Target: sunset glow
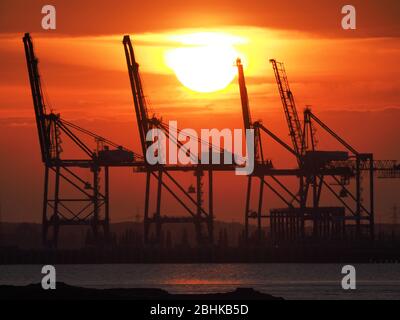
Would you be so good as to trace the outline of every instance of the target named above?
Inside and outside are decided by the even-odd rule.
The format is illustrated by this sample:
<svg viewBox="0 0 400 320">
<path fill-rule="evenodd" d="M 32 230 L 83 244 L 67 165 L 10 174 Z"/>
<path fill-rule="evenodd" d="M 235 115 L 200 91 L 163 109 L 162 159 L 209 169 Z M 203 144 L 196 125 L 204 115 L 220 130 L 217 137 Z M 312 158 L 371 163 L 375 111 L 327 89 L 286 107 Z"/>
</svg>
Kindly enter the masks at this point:
<svg viewBox="0 0 400 320">
<path fill-rule="evenodd" d="M 243 62 L 253 121 L 259 119 L 286 142 L 290 142 L 282 106 L 269 58 L 284 62 L 299 112 L 307 105 L 361 151 L 375 152 L 377 159 L 396 159 L 400 157 L 398 149 L 387 147 L 396 144 L 398 133 L 399 95 L 399 42 L 395 32 L 398 21 L 391 15 L 359 20 L 361 24 L 356 32 L 340 29 L 340 7 L 322 1 L 317 15 L 314 7 L 291 4 L 295 10 L 287 11 L 284 3 L 225 3 L 230 14 L 221 11 L 220 1 L 177 10 L 168 2 L 156 6 L 127 1 L 115 8 L 99 1 L 95 11 L 89 4 L 68 2 L 65 7 L 77 6 L 73 11 L 61 8 L 57 32 L 41 30 L 39 6 L 32 1 L 26 2 L 26 13 L 37 11 L 37 15 L 21 15 L 12 1 L 7 9 L 0 12 L 4 24 L 0 41 L 0 53 L 2 63 L 0 119 L 0 138 L 4 152 L 0 160 L 5 170 L 2 179 L 11 182 L 1 188 L 3 216 L 4 221 L 41 221 L 42 169 L 31 93 L 21 38 L 26 31 L 31 31 L 38 57 L 41 79 L 51 106 L 66 119 L 138 152 L 140 145 L 122 41 L 124 33 L 131 36 L 142 79 L 150 114 L 156 114 L 166 121 L 175 120 L 182 128 L 193 127 L 198 133 L 203 128 L 243 128 L 240 95 L 236 75 L 235 61 L 239 56 Z M 136 181 L 143 177 L 124 174 L 121 170 L 117 175 L 112 196 L 116 198 L 114 220 L 122 220 L 132 215 L 131 201 L 137 203 L 137 212 L 143 211 L 142 185 Z M 216 211 L 217 219 L 242 222 L 244 208 L 242 183 L 227 177 L 230 183 L 215 181 L 229 190 L 230 194 L 224 189 L 220 207 Z M 383 189 L 377 198 L 385 197 L 386 201 L 377 201 L 378 220 L 387 221 L 398 196 L 394 191 Z M 264 145 L 272 160 L 288 166 L 293 164 L 277 146 L 268 142 Z M 266 205 L 273 207 L 281 205 L 274 197 Z M 318 147 L 335 148 L 322 139 Z M 27 154 L 32 156 L 32 170 L 25 160 Z M 28 195 L 26 201 L 18 201 L 19 193 Z M 126 200 L 127 189 L 133 199 Z M 180 214 L 181 207 L 172 208 Z M 110 23 L 104 24 L 106 14 Z"/>
<path fill-rule="evenodd" d="M 259 319 L 277 301 L 351 300 L 400 300 L 400 160 L 399 135 L 400 113 L 400 1 L 315 1 L 297 0 L 271 1 L 193 0 L 145 1 L 141 0 L 95 1 L 0 0 L 0 301 L 18 301 L 18 306 L 32 301 L 39 312 L 58 301 L 125 301 L 132 319 Z M 286 308 L 278 307 L 277 315 L 282 318 Z M 59 308 L 57 315 L 69 310 Z"/>
<path fill-rule="evenodd" d="M 223 89 L 234 79 L 236 72 L 233 63 L 239 54 L 235 49 L 231 43 L 236 38 L 216 33 L 197 33 L 175 38 L 190 46 L 172 49 L 166 52 L 166 64 L 172 69 L 179 80 L 184 86 L 194 91 L 201 92 L 211 92 Z"/>
</svg>

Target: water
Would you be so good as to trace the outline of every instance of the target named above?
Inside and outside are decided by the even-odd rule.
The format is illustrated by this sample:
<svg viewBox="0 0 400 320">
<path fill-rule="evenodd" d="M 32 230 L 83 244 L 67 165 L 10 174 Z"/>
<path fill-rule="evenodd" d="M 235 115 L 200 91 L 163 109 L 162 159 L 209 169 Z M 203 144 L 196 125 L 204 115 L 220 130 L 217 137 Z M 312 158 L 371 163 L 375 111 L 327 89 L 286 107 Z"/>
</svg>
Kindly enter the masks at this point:
<svg viewBox="0 0 400 320">
<path fill-rule="evenodd" d="M 355 265 L 357 273 L 357 290 L 344 291 L 341 287 L 342 276 L 341 271 L 342 265 L 334 264 L 122 264 L 110 265 L 56 265 L 57 281 L 61 281 L 72 285 L 95 288 L 162 288 L 172 293 L 210 293 L 231 291 L 238 287 L 251 287 L 259 291 L 288 299 L 400 299 L 400 264 L 365 264 Z M 41 265 L 7 265 L 0 267 L 0 285 L 23 285 L 41 282 Z"/>
</svg>

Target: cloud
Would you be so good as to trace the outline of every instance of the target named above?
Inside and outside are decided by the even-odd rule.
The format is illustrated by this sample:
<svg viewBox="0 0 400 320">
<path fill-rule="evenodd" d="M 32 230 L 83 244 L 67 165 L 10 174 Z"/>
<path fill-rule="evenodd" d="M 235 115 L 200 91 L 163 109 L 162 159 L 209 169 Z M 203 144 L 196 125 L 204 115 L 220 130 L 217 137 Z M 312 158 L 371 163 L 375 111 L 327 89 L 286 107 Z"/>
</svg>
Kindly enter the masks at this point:
<svg viewBox="0 0 400 320">
<path fill-rule="evenodd" d="M 159 0 L 149 1 L 141 1 L 123 0 L 111 2 L 107 0 L 72 1 L 64 0 L 55 0 L 51 2 L 57 8 L 57 30 L 51 33 L 42 31 L 40 22 L 42 18 L 41 9 L 44 1 L 36 0 L 1 0 L 0 5 L 0 29 L 4 33 L 17 32 L 21 33 L 28 31 L 61 36 L 66 35 L 80 36 L 85 35 L 102 35 L 151 32 L 163 30 L 182 28 L 197 28 L 240 25 L 249 25 L 268 28 L 304 31 L 314 34 L 332 37 L 398 37 L 400 33 L 398 22 L 400 3 L 396 0 L 367 1 L 355 0 L 351 2 L 357 9 L 357 30 L 349 32 L 341 29 L 340 22 L 342 17 L 341 9 L 344 4 L 341 0 L 320 1 L 302 0 L 268 1 L 251 0 L 243 1 L 219 0 L 195 0 L 183 2 L 179 0 L 163 1 Z"/>
</svg>

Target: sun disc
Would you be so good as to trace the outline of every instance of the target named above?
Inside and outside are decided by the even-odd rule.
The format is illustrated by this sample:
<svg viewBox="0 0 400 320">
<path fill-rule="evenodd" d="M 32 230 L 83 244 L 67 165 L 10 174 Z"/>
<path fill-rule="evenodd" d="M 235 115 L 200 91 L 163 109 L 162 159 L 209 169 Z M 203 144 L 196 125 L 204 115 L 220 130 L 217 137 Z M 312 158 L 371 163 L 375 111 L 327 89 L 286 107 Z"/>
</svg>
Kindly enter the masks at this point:
<svg viewBox="0 0 400 320">
<path fill-rule="evenodd" d="M 228 44 L 213 44 L 208 45 L 194 46 L 173 49 L 167 52 L 166 59 L 167 64 L 174 72 L 179 81 L 186 87 L 194 91 L 201 92 L 211 92 L 224 89 L 235 77 L 236 71 L 233 64 L 238 54 L 234 48 Z"/>
</svg>

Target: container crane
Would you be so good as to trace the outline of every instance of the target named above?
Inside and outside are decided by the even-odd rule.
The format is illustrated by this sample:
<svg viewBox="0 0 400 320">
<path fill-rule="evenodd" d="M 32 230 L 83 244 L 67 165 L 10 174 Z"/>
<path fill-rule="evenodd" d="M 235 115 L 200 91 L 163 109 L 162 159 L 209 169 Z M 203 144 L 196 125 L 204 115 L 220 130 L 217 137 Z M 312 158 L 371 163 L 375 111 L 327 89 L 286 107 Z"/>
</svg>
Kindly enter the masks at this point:
<svg viewBox="0 0 400 320">
<path fill-rule="evenodd" d="M 303 173 L 300 177 L 302 187 L 298 190 L 302 202 L 302 210 L 306 209 L 308 194 L 311 184 L 312 188 L 312 204 L 315 211 L 319 206 L 322 188 L 328 189 L 351 214 L 345 221 L 355 221 L 356 227 L 356 234 L 360 237 L 362 224 L 365 220 L 369 229 L 369 235 L 372 240 L 374 236 L 374 172 L 378 172 L 380 178 L 394 178 L 400 176 L 400 171 L 396 161 L 392 160 L 374 160 L 372 153 L 361 153 L 356 150 L 346 141 L 331 129 L 308 108 L 304 109 L 304 123 L 303 130 L 299 119 L 293 94 L 291 90 L 283 63 L 271 60 L 286 119 L 293 146 L 296 151 L 299 167 Z M 317 127 L 326 132 L 344 147 L 345 151 L 324 151 L 316 150 L 315 131 Z M 362 173 L 368 171 L 369 205 L 368 210 L 363 203 L 362 192 Z M 355 178 L 355 190 L 354 195 L 347 186 L 351 178 Z M 344 170 L 342 175 L 333 175 L 328 172 L 333 169 L 339 169 Z M 332 177 L 334 184 L 326 183 L 327 177 Z M 338 193 L 331 185 L 337 185 L 342 189 Z M 352 204 L 343 200 L 343 198 L 349 198 Z"/>
<path fill-rule="evenodd" d="M 368 163 L 372 163 L 373 159 L 372 154 L 362 154 L 358 152 L 317 117 L 312 112 L 310 108 L 304 109 L 304 127 L 301 126 L 293 94 L 290 88 L 285 68 L 283 62 L 278 62 L 274 59 L 270 59 L 274 73 L 286 119 L 293 147 L 296 152 L 298 165 L 303 174 L 299 177 L 301 186 L 298 193 L 301 199 L 301 211 L 307 210 L 308 194 L 311 186 L 312 205 L 314 212 L 314 233 L 317 233 L 316 228 L 318 228 L 320 216 L 319 212 L 322 189 L 324 187 L 334 194 L 345 207 L 351 212 L 356 224 L 357 234 L 360 234 L 361 221 L 368 220 L 370 236 L 373 237 L 374 206 L 373 197 L 373 178 L 370 174 L 369 180 L 370 196 L 370 209 L 366 210 L 362 203 L 361 192 L 362 188 L 361 183 L 361 172 L 360 167 L 362 162 Z M 326 151 L 316 150 L 315 136 L 315 129 L 317 125 L 339 142 L 347 151 Z M 352 199 L 355 203 L 355 210 L 345 203 L 340 195 L 326 181 L 326 177 L 332 177 L 336 183 L 342 187 L 342 194 L 345 189 L 341 181 L 349 181 L 350 177 L 355 177 L 356 182 L 355 191 L 355 195 Z M 340 168 L 344 170 L 344 174 L 339 177 L 327 173 L 333 168 Z M 343 164 L 354 157 L 356 164 L 356 171 Z M 345 194 L 350 194 L 348 189 Z M 369 165 L 368 169 L 372 169 Z"/>
<path fill-rule="evenodd" d="M 38 65 L 38 60 L 35 54 L 32 38 L 28 32 L 23 38 L 26 59 L 29 77 L 42 160 L 45 168 L 44 177 L 44 189 L 42 219 L 42 236 L 43 244 L 47 247 L 56 248 L 58 244 L 59 230 L 61 226 L 78 226 L 83 225 L 91 227 L 97 244 L 108 241 L 110 220 L 109 209 L 109 167 L 122 166 L 133 166 L 138 165 L 142 162 L 137 162 L 135 153 L 109 140 L 65 120 L 61 116 L 46 108 Z M 80 158 L 64 158 L 62 145 L 67 142 L 75 146 L 79 150 Z M 104 146 L 96 151 L 81 138 L 89 137 Z M 90 182 L 81 176 L 86 171 L 93 177 Z M 100 177 L 103 170 L 103 183 Z"/>
<path fill-rule="evenodd" d="M 281 182 L 278 177 L 285 176 L 291 176 L 295 177 L 299 175 L 299 169 L 278 169 L 274 168 L 272 161 L 265 159 L 263 152 L 261 131 L 267 135 L 293 155 L 297 156 L 296 151 L 265 126 L 258 120 L 253 122 L 251 115 L 248 96 L 243 67 L 240 59 L 237 59 L 236 64 L 238 71 L 238 82 L 241 100 L 242 112 L 244 123 L 244 129 L 254 129 L 255 149 L 255 165 L 253 174 L 248 177 L 248 181 L 246 197 L 245 214 L 245 239 L 248 244 L 250 239 L 249 228 L 250 219 L 256 219 L 257 229 L 257 236 L 254 242 L 259 244 L 263 238 L 262 225 L 262 220 L 269 217 L 262 213 L 265 187 L 272 191 L 274 195 L 278 197 L 287 207 L 292 207 L 294 203 L 300 204 L 300 199 Z M 252 190 L 252 183 L 253 179 L 259 180 L 258 193 L 258 197 L 256 205 L 256 210 L 251 209 L 251 198 L 254 193 Z M 267 177 L 272 181 L 267 181 Z"/>
<path fill-rule="evenodd" d="M 193 223 L 195 228 L 197 243 L 200 245 L 208 245 L 213 243 L 213 223 L 214 219 L 213 204 L 213 171 L 232 171 L 236 168 L 232 165 L 220 165 L 204 164 L 190 165 L 152 165 L 148 163 L 145 157 L 149 144 L 146 140 L 146 136 L 149 131 L 154 128 L 162 130 L 166 135 L 170 142 L 175 144 L 184 150 L 185 146 L 177 138 L 169 134 L 169 125 L 165 123 L 160 119 L 155 116 L 149 117 L 142 84 L 139 71 L 139 65 L 136 60 L 131 40 L 129 35 L 124 35 L 123 42 L 134 105 L 143 155 L 145 159 L 145 166 L 141 169 L 146 175 L 145 201 L 144 216 L 144 241 L 148 244 L 160 244 L 162 237 L 162 225 L 166 223 Z M 187 216 L 183 216 L 162 214 L 162 193 L 164 190 L 175 199 L 184 210 Z M 175 172 L 192 172 L 196 180 L 196 186 L 191 186 L 188 191 L 173 174 Z M 156 200 L 153 204 L 155 211 L 153 215 L 150 215 L 152 201 L 151 196 L 151 182 L 153 177 L 156 181 L 157 185 L 155 196 Z M 207 172 L 208 182 L 208 208 L 206 208 L 204 198 L 205 193 L 204 188 L 204 176 Z M 214 147 L 207 142 L 210 148 L 210 155 L 214 151 Z M 153 225 L 155 237 L 151 237 L 152 227 Z M 190 155 L 197 158 L 199 155 Z M 175 128 L 179 134 L 180 130 Z M 204 141 L 199 141 L 199 143 L 204 143 Z"/>
</svg>

